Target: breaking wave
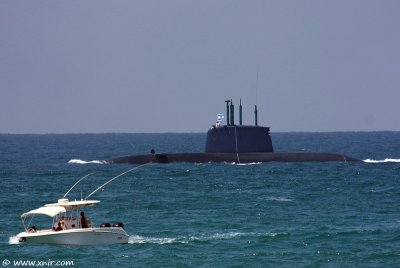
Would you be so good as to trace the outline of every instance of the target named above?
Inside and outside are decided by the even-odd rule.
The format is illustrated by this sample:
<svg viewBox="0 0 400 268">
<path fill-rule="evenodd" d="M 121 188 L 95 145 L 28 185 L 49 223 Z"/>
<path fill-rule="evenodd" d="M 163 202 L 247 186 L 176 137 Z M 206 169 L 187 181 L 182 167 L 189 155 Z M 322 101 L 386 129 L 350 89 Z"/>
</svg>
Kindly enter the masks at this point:
<svg viewBox="0 0 400 268">
<path fill-rule="evenodd" d="M 237 239 L 241 237 L 270 237 L 272 238 L 278 236 L 285 235 L 289 234 L 285 232 L 279 233 L 261 233 L 251 232 L 247 233 L 239 232 L 229 232 L 227 233 L 218 233 L 202 236 L 194 236 L 170 237 L 161 238 L 155 237 L 145 237 L 137 235 L 131 235 L 129 238 L 129 244 L 147 244 L 145 243 L 154 244 L 169 244 L 174 243 L 187 244 L 198 241 L 203 242 L 218 240 L 222 240 Z"/>
<path fill-rule="evenodd" d="M 363 162 L 368 163 L 400 163 L 400 159 L 395 159 L 387 158 L 383 160 L 379 160 L 367 159 L 363 160 Z"/>
<path fill-rule="evenodd" d="M 78 159 L 72 159 L 68 161 L 68 164 L 107 164 L 107 161 L 103 160 L 98 160 L 86 161 Z"/>
</svg>

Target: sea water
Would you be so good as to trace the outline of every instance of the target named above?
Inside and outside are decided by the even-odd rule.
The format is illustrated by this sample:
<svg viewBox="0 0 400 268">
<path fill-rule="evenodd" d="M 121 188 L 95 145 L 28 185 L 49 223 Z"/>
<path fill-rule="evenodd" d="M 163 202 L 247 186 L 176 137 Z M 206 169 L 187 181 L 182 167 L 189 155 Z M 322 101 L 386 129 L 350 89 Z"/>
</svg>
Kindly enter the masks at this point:
<svg viewBox="0 0 400 268">
<path fill-rule="evenodd" d="M 33 261 L 35 266 L 113 267 L 199 267 L 246 267 L 399 267 L 400 260 L 400 132 L 342 132 L 338 133 L 272 133 L 275 151 L 325 152 L 342 153 L 364 160 L 363 162 L 253 163 L 249 164 L 227 163 L 190 163 L 152 164 L 141 167 L 111 182 L 91 197 L 102 202 L 95 207 L 86 209 L 85 214 L 97 225 L 106 222 L 123 222 L 130 236 L 129 244 L 100 246 L 72 246 L 21 244 L 15 236 L 23 227 L 20 217 L 22 213 L 49 203 L 57 202 L 77 180 L 87 174 L 95 172 L 75 187 L 67 197 L 71 200 L 83 198 L 111 178 L 133 167 L 128 164 L 104 164 L 103 160 L 131 154 L 147 154 L 152 148 L 157 152 L 200 152 L 204 151 L 205 133 L 191 134 L 80 134 L 58 135 L 0 135 L 0 260 L 3 266 L 13 267 L 20 261 Z M 51 219 L 39 216 L 33 219 L 37 226 L 47 228 Z"/>
</svg>

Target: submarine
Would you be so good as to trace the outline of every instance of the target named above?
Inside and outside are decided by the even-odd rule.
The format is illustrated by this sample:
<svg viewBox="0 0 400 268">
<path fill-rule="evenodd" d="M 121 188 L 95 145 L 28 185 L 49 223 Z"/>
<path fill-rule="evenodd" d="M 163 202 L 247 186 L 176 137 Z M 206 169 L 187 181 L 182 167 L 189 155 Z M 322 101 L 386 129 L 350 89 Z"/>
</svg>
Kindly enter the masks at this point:
<svg viewBox="0 0 400 268">
<path fill-rule="evenodd" d="M 116 163 L 145 164 L 146 163 L 166 163 L 181 162 L 198 163 L 219 162 L 252 163 L 277 161 L 278 162 L 308 162 L 312 161 L 317 162 L 340 161 L 361 161 L 358 159 L 340 154 L 331 153 L 309 152 L 274 152 L 270 132 L 270 127 L 258 126 L 258 114 L 257 105 L 255 105 L 254 115 L 255 121 L 254 125 L 242 125 L 242 105 L 240 99 L 239 112 L 239 124 L 236 126 L 234 117 L 235 113 L 235 109 L 232 100 L 226 100 L 226 125 L 220 124 L 225 117 L 222 113 L 217 115 L 217 122 L 208 130 L 204 152 L 190 153 L 157 153 L 152 148 L 149 154 L 124 156 L 106 160 L 104 161 L 111 164 Z"/>
</svg>

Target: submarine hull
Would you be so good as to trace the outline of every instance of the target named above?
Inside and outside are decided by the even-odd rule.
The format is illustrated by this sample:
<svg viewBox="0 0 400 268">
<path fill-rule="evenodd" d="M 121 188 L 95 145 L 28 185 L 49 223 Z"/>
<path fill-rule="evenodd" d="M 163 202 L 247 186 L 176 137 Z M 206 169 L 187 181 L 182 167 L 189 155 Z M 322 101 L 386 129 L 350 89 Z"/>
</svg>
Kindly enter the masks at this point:
<svg viewBox="0 0 400 268">
<path fill-rule="evenodd" d="M 167 163 L 180 162 L 197 163 L 220 162 L 252 163 L 257 162 L 312 162 L 345 161 L 361 161 L 355 158 L 344 155 L 329 153 L 295 152 L 252 152 L 250 153 L 174 153 L 138 155 L 127 156 L 106 160 L 107 163 L 118 163 L 141 164 L 152 162 L 155 163 Z"/>
<path fill-rule="evenodd" d="M 269 127 L 258 126 L 257 119 L 257 106 L 255 106 L 255 126 L 242 125 L 242 113 L 241 100 L 239 108 L 240 125 L 235 125 L 234 118 L 234 107 L 232 101 L 227 100 L 227 125 L 221 127 L 220 123 L 223 116 L 218 115 L 218 120 L 207 133 L 207 137 L 204 152 L 194 153 L 164 153 L 158 154 L 152 149 L 150 154 L 144 155 L 136 155 L 120 157 L 105 161 L 111 163 L 128 163 L 132 164 L 159 163 L 185 162 L 194 163 L 223 162 L 248 163 L 277 161 L 282 162 L 305 162 L 316 161 L 320 162 L 337 161 L 361 161 L 355 158 L 339 154 L 311 152 L 274 152 Z"/>
</svg>

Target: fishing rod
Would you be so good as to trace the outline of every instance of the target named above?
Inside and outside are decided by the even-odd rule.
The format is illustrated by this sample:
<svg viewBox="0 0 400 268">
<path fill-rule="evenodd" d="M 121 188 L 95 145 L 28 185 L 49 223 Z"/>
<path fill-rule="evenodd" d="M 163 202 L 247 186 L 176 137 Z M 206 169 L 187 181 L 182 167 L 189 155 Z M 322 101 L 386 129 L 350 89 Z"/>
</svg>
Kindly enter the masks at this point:
<svg viewBox="0 0 400 268">
<path fill-rule="evenodd" d="M 94 173 L 90 173 L 86 175 L 80 179 L 66 192 L 62 198 L 65 198 L 74 187 L 81 181 L 87 177 L 96 173 L 97 172 L 92 172 Z"/>
<path fill-rule="evenodd" d="M 123 175 L 137 169 L 146 165 L 150 164 L 150 162 L 148 163 L 146 163 L 133 168 L 126 171 L 116 176 L 109 180 L 105 183 L 103 184 L 91 193 L 86 197 L 85 196 L 85 200 L 86 200 L 95 193 L 114 180 Z"/>
</svg>

